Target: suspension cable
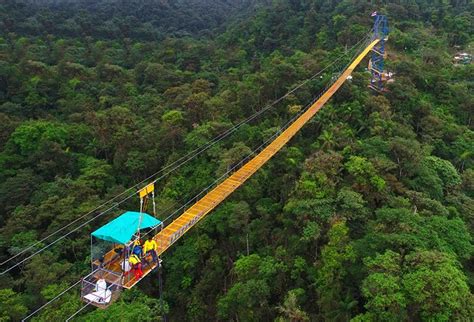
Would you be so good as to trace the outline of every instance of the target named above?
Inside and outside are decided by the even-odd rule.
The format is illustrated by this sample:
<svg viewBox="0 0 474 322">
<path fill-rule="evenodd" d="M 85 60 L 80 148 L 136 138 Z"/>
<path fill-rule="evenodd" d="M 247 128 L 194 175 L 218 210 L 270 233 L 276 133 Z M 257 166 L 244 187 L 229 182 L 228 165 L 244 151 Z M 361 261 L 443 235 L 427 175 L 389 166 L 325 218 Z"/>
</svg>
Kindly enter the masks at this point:
<svg viewBox="0 0 474 322">
<path fill-rule="evenodd" d="M 66 289 L 61 292 L 52 299 L 47 302 L 34 311 L 24 318 L 23 317 L 22 322 L 26 321 L 28 319 L 52 303 L 58 299 L 67 292 L 79 284 L 82 280 L 81 278 L 80 280 L 79 280 L 70 286 Z"/>
<path fill-rule="evenodd" d="M 72 320 L 72 318 L 73 318 L 83 310 L 91 304 L 91 302 L 88 302 L 87 304 L 83 306 L 70 316 L 64 321 L 68 322 Z"/>
<path fill-rule="evenodd" d="M 198 198 L 200 196 L 214 186 L 220 181 L 231 173 L 244 162 L 254 155 L 258 151 L 265 146 L 287 127 L 292 123 L 308 109 L 316 100 L 320 98 L 323 93 L 335 82 L 335 80 L 326 85 L 326 87 L 315 98 L 300 111 L 294 116 L 286 123 L 280 127 L 278 131 L 266 140 L 259 146 L 225 173 L 221 176 L 215 180 L 209 185 L 202 190 L 187 202 L 177 209 L 161 222 L 166 222 L 172 218 L 183 209 Z M 362 43 L 363 40 L 368 40 L 368 38 L 364 38 L 357 43 L 359 44 L 363 43 L 361 47 L 365 46 L 365 42 Z M 358 52 L 356 52 L 352 57 L 351 61 L 357 56 Z M 350 62 L 342 69 L 345 70 L 349 66 L 351 62 Z"/>
</svg>

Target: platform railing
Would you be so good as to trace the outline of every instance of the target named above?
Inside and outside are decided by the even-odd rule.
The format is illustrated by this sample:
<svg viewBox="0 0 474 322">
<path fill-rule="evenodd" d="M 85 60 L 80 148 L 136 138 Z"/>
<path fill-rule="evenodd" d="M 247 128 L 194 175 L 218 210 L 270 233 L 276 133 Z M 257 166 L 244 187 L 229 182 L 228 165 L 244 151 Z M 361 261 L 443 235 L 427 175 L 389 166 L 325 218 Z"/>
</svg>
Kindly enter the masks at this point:
<svg viewBox="0 0 474 322">
<path fill-rule="evenodd" d="M 100 308 L 106 308 L 118 298 L 121 292 L 122 288 L 121 280 L 122 278 L 121 274 L 108 270 L 102 268 L 98 268 L 82 279 L 81 286 L 81 298 L 86 302 Z M 101 289 L 98 282 L 102 279 L 106 282 L 106 289 Z"/>
</svg>

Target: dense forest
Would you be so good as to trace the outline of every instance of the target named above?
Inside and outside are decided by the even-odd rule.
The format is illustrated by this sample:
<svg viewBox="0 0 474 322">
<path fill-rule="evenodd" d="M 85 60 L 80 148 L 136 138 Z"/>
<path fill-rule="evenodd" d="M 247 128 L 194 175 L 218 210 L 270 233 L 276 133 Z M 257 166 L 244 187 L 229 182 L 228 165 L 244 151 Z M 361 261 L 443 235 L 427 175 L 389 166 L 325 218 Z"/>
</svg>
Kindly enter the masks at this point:
<svg viewBox="0 0 474 322">
<path fill-rule="evenodd" d="M 159 299 L 158 275 L 152 274 L 131 290 L 124 291 L 119 300 L 106 310 L 87 308 L 75 318 L 79 321 L 155 321 L 165 314 L 170 321 L 441 321 L 474 319 L 474 269 L 472 236 L 474 232 L 474 64 L 453 64 L 452 57 L 459 51 L 473 52 L 473 2 L 465 0 L 426 1 L 222 0 L 64 0 L 24 1 L 4 0 L 0 4 L 0 262 L 7 261 L 30 245 L 27 256 L 53 240 L 38 241 L 173 162 L 276 100 L 306 79 L 312 79 L 234 133 L 158 182 L 158 216 L 163 219 L 213 182 L 267 140 L 317 96 L 362 47 L 359 41 L 368 35 L 374 20 L 369 16 L 374 9 L 387 15 L 390 23 L 386 68 L 395 74 L 385 93 L 374 93 L 367 87 L 369 76 L 365 60 L 333 98 L 282 151 L 163 256 L 163 307 Z M 90 271 L 90 232 L 126 210 L 138 210 L 138 199 L 131 199 L 112 212 L 99 218 L 0 277 L 0 321 L 19 321 Z M 77 290 L 72 290 L 34 316 L 35 321 L 63 321 L 83 306 Z M 2 273 L 18 260 L 14 258 L 0 269 Z"/>
</svg>

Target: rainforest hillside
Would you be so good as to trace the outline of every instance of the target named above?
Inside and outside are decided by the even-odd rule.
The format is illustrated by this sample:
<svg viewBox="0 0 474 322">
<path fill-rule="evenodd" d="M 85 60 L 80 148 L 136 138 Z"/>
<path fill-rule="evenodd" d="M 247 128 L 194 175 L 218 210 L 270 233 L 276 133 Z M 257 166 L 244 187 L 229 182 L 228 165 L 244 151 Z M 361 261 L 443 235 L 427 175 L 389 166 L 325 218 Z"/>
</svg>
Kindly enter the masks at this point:
<svg viewBox="0 0 474 322">
<path fill-rule="evenodd" d="M 474 319 L 474 266 L 473 255 L 474 211 L 474 64 L 454 64 L 453 57 L 461 51 L 473 55 L 473 1 L 395 1 L 387 2 L 299 0 L 178 0 L 82 0 L 6 1 L 0 2 L 0 263 L 0 321 L 19 321 L 90 272 L 90 233 L 126 210 L 138 211 L 138 198 L 129 199 L 109 213 L 87 223 L 96 213 L 82 216 L 260 111 L 302 82 L 311 80 L 215 145 L 157 182 L 157 214 L 162 220 L 229 171 L 271 137 L 321 93 L 362 48 L 373 24 L 373 10 L 388 16 L 390 27 L 385 68 L 394 75 L 383 94 L 368 89 L 367 58 L 311 122 L 253 177 L 163 255 L 163 306 L 160 302 L 158 274 L 147 277 L 105 311 L 87 307 L 74 318 L 78 321 L 155 321 L 164 316 L 170 321 L 466 321 Z M 83 307 L 77 286 L 34 315 L 34 321 L 62 321 Z M 82 223 L 82 227 L 56 242 L 57 238 Z M 48 236 L 71 223 L 76 223 L 58 235 Z"/>
</svg>

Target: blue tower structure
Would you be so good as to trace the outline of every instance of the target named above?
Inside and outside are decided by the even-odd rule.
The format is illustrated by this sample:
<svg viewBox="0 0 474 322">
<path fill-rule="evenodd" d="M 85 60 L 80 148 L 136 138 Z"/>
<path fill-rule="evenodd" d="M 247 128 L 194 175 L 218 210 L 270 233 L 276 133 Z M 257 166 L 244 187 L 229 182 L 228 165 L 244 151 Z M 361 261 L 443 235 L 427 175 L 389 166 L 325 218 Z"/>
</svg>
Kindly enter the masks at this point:
<svg viewBox="0 0 474 322">
<path fill-rule="evenodd" d="M 372 49 L 371 59 L 369 64 L 369 68 L 372 75 L 369 87 L 379 92 L 383 90 L 384 74 L 384 67 L 385 45 L 386 40 L 387 41 L 389 32 L 388 21 L 387 17 L 385 15 L 381 15 L 375 12 L 371 15 L 375 18 L 373 30 L 374 32 L 373 39 L 380 39 L 376 46 Z"/>
</svg>

